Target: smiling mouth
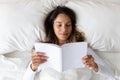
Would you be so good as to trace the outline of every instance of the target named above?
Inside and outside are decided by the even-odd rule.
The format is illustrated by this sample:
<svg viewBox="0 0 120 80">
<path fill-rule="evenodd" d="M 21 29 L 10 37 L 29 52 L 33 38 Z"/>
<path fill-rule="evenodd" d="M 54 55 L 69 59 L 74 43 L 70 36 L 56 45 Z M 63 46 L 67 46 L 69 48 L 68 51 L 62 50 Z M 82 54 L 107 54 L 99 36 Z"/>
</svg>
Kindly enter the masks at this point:
<svg viewBox="0 0 120 80">
<path fill-rule="evenodd" d="M 62 33 L 59 35 L 67 36 L 69 34 L 67 33 Z"/>
<path fill-rule="evenodd" d="M 64 33 L 66 34 L 60 34 L 61 37 L 66 38 L 69 36 L 68 33 Z"/>
</svg>

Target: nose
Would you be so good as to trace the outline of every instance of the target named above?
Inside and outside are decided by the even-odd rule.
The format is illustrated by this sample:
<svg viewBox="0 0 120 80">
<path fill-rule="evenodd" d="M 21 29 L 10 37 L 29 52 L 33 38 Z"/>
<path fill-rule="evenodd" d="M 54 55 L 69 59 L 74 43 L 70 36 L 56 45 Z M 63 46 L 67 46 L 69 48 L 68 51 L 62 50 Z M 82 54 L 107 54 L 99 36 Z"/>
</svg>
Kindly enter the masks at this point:
<svg viewBox="0 0 120 80">
<path fill-rule="evenodd" d="M 67 27 L 65 25 L 62 27 L 62 31 L 65 32 L 67 31 Z"/>
</svg>

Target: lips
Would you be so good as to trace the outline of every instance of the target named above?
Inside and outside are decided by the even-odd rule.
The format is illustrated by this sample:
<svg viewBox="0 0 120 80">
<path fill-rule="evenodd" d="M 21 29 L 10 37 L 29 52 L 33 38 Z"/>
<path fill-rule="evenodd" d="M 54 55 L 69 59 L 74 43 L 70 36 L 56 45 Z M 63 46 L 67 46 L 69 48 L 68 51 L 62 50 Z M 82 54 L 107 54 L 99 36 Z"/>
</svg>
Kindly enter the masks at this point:
<svg viewBox="0 0 120 80">
<path fill-rule="evenodd" d="M 67 33 L 60 33 L 60 35 L 67 36 L 69 34 Z"/>
<path fill-rule="evenodd" d="M 58 35 L 62 37 L 60 38 L 66 38 L 70 35 L 67 33 L 61 33 Z"/>
</svg>

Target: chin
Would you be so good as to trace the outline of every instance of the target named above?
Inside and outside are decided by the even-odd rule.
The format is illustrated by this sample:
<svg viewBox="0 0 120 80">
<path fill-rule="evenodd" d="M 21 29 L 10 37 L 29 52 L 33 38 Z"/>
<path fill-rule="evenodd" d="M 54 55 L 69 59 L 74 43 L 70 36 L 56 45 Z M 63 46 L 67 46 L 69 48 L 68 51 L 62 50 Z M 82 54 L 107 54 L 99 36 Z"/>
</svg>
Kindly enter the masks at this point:
<svg viewBox="0 0 120 80">
<path fill-rule="evenodd" d="M 64 41 L 68 39 L 68 37 L 66 36 L 62 36 L 58 38 L 63 41 Z"/>
<path fill-rule="evenodd" d="M 68 39 L 66 38 L 62 38 L 59 40 L 65 41 Z"/>
</svg>

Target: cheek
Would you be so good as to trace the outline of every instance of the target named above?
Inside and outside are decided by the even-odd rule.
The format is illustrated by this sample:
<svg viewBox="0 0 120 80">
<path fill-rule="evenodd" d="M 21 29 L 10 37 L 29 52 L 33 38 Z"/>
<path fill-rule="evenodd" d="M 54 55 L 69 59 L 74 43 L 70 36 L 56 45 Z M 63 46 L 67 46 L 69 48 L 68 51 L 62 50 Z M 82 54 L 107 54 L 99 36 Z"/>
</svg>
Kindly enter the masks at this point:
<svg viewBox="0 0 120 80">
<path fill-rule="evenodd" d="M 69 33 L 72 33 L 72 28 L 73 27 L 69 28 Z"/>
<path fill-rule="evenodd" d="M 59 30 L 60 29 L 54 28 L 53 28 L 55 35 L 58 34 Z"/>
</svg>

